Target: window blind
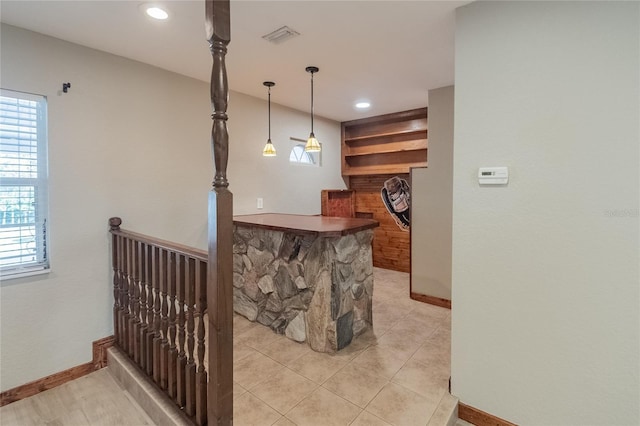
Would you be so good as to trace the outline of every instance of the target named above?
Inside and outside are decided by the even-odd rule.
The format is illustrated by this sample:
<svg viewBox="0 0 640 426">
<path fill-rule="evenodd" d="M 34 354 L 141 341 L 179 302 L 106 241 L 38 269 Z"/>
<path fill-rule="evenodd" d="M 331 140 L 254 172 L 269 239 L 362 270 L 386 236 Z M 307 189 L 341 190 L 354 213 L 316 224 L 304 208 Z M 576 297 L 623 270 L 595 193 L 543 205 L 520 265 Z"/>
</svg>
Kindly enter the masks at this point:
<svg viewBox="0 0 640 426">
<path fill-rule="evenodd" d="M 3 278 L 49 268 L 47 245 L 47 172 L 46 97 L 2 89 L 0 93 L 0 273 Z"/>
</svg>

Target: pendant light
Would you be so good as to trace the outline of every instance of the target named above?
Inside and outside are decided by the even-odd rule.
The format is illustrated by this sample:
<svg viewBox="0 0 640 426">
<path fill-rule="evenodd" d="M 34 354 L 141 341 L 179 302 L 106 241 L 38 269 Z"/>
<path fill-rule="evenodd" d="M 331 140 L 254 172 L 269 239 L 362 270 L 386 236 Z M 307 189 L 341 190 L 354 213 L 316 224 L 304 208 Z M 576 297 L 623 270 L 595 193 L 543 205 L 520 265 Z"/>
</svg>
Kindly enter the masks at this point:
<svg viewBox="0 0 640 426">
<path fill-rule="evenodd" d="M 313 99 L 313 74 L 319 71 L 319 68 L 314 66 L 309 66 L 305 68 L 307 72 L 311 73 L 311 132 L 305 146 L 305 152 L 317 152 L 321 151 L 321 147 L 318 141 L 315 136 L 313 128 L 314 113 L 313 108 L 314 104 Z"/>
<path fill-rule="evenodd" d="M 275 86 L 275 83 L 270 81 L 266 81 L 262 84 L 268 88 L 268 130 L 269 128 L 268 138 L 267 142 L 263 150 L 263 156 L 267 157 L 271 157 L 276 156 L 276 151 L 274 146 L 272 143 L 270 129 L 271 131 L 270 108 L 270 93 L 271 87 Z"/>
</svg>

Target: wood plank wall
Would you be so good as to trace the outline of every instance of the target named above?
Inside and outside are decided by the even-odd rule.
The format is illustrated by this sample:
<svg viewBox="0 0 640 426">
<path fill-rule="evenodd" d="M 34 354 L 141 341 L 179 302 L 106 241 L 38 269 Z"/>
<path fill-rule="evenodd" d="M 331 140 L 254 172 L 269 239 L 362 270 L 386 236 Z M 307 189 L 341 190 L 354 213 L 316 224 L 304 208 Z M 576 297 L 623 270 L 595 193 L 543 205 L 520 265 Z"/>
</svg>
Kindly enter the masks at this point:
<svg viewBox="0 0 640 426">
<path fill-rule="evenodd" d="M 380 226 L 374 229 L 373 250 L 373 264 L 377 267 L 405 272 L 410 272 L 410 239 L 409 232 L 400 229 L 385 207 L 381 197 L 381 190 L 386 180 L 395 175 L 409 182 L 409 174 L 394 174 L 392 175 L 379 175 L 351 176 L 349 180 L 349 188 L 355 191 L 356 216 L 372 212 L 372 218 L 379 222 Z"/>
</svg>

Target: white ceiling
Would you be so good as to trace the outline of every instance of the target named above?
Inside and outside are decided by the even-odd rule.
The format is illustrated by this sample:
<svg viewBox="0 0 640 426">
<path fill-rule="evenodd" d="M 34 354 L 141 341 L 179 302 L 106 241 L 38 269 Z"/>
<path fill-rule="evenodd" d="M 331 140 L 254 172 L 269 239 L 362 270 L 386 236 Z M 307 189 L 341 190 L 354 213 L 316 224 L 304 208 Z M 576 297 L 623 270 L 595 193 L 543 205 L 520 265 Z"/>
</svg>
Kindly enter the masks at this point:
<svg viewBox="0 0 640 426">
<path fill-rule="evenodd" d="M 265 99 L 267 94 L 262 82 L 269 79 L 277 83 L 272 92 L 272 102 L 308 112 L 310 105 L 310 75 L 304 71 L 307 65 L 319 66 L 320 71 L 314 76 L 315 114 L 339 121 L 343 121 L 427 106 L 428 90 L 452 84 L 454 77 L 454 9 L 471 1 L 264 1 L 231 0 L 231 41 L 227 58 L 229 85 L 232 90 Z M 159 22 L 146 17 L 140 10 L 141 1 L 130 0 L 90 1 L 23 1 L 1 0 L 0 18 L 2 22 L 129 58 L 208 82 L 211 71 L 211 58 L 204 32 L 204 1 L 160 0 L 154 3 L 165 5 L 171 13 L 170 20 Z M 302 35 L 277 45 L 263 40 L 262 36 L 284 25 L 291 27 Z M 368 99 L 373 105 L 368 111 L 356 111 L 352 104 L 361 99 Z"/>
</svg>

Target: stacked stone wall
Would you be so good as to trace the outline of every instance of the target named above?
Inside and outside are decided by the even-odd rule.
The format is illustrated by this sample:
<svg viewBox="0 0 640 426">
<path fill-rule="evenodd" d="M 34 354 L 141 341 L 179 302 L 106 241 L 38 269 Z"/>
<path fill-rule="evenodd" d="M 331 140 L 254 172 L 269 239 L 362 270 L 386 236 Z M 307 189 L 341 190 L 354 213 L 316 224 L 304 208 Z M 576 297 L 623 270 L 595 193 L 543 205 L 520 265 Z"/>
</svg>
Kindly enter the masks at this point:
<svg viewBox="0 0 640 426">
<path fill-rule="evenodd" d="M 256 321 L 298 342 L 307 342 L 315 351 L 332 352 L 347 346 L 353 338 L 365 331 L 372 323 L 373 270 L 371 246 L 373 231 L 367 230 L 345 236 L 328 238 L 309 234 L 300 234 L 236 225 L 234 229 L 233 263 L 234 277 L 234 310 L 252 321 Z"/>
</svg>

